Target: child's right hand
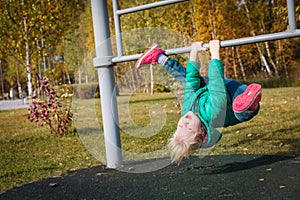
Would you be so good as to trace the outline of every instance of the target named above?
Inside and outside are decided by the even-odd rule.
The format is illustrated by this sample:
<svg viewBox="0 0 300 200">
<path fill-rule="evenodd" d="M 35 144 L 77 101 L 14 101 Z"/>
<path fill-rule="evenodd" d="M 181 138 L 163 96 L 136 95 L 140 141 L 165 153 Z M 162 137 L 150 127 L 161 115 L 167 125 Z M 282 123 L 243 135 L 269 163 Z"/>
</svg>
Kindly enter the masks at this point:
<svg viewBox="0 0 300 200">
<path fill-rule="evenodd" d="M 200 52 L 198 51 L 203 51 L 207 50 L 207 49 L 203 47 L 203 43 L 201 40 L 200 42 L 196 42 L 192 43 L 191 50 L 193 51 Z"/>
<path fill-rule="evenodd" d="M 202 41 L 200 42 L 196 42 L 192 43 L 191 47 L 190 56 L 190 61 L 194 61 L 198 62 L 198 52 L 201 51 L 207 50 L 207 49 L 203 47 L 203 43 Z"/>
</svg>

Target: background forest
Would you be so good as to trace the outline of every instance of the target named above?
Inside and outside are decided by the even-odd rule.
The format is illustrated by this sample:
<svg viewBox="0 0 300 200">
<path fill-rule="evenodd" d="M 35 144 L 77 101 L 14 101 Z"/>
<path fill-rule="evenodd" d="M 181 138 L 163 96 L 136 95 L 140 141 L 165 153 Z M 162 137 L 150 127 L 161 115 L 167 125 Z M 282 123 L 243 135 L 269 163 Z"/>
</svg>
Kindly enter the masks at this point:
<svg viewBox="0 0 300 200">
<path fill-rule="evenodd" d="M 36 74 L 47 77 L 56 85 L 92 84 L 97 82 L 97 77 L 92 62 L 94 55 L 94 42 L 91 7 L 91 2 L 87 0 L 74 0 L 70 1 L 58 0 L 2 0 L 0 4 L 0 59 L 1 85 L 0 96 L 14 89 L 16 98 L 31 95 L 37 86 Z M 140 53 L 153 42 L 158 42 L 165 49 L 191 45 L 191 42 L 200 40 L 207 42 L 211 39 L 225 40 L 278 32 L 287 31 L 288 24 L 286 0 L 198 0 L 191 0 L 185 2 L 130 14 L 121 17 L 121 29 L 124 34 L 123 42 L 125 54 Z M 300 61 L 300 38 L 281 40 L 227 48 L 221 52 L 225 67 L 226 77 L 246 81 L 255 80 L 269 86 L 284 86 L 298 84 Z M 124 87 L 134 87 L 136 75 L 126 72 L 133 68 L 134 62 L 118 63 L 114 73 L 117 81 L 121 81 Z M 137 0 L 131 1 L 119 0 L 119 9 L 123 9 L 154 2 L 149 0 Z M 112 2 L 108 0 L 108 6 L 112 41 L 115 41 L 112 8 Z M 295 0 L 297 22 L 300 22 L 300 6 L 299 1 Z M 177 37 L 170 36 L 170 32 Z"/>
</svg>

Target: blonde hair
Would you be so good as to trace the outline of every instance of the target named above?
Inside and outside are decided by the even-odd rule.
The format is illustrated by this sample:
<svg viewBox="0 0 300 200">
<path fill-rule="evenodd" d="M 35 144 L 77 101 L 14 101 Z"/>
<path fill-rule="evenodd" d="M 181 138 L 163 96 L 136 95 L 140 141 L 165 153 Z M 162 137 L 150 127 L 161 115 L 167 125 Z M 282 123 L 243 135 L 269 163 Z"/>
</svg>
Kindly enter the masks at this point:
<svg viewBox="0 0 300 200">
<path fill-rule="evenodd" d="M 179 164 L 180 164 L 181 160 L 186 157 L 187 158 L 191 155 L 193 151 L 201 147 L 202 143 L 202 140 L 198 137 L 197 137 L 195 133 L 195 137 L 188 137 L 188 135 L 183 134 L 179 134 L 176 132 L 175 132 L 172 137 L 173 138 L 170 138 L 168 146 L 170 153 L 172 163 L 175 162 Z"/>
</svg>

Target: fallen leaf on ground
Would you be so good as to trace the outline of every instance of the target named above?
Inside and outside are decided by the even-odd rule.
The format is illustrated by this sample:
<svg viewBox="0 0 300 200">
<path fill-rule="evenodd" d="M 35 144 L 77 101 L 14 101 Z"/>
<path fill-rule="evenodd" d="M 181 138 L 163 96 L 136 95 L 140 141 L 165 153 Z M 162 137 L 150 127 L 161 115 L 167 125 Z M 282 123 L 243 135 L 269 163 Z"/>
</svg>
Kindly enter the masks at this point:
<svg viewBox="0 0 300 200">
<path fill-rule="evenodd" d="M 279 145 L 279 147 L 283 147 L 284 145 L 285 144 L 281 142 Z"/>
<path fill-rule="evenodd" d="M 280 189 L 283 189 L 287 186 L 282 185 L 279 186 Z"/>
<path fill-rule="evenodd" d="M 56 183 L 49 183 L 50 188 L 51 187 L 55 187 L 59 185 Z"/>
</svg>

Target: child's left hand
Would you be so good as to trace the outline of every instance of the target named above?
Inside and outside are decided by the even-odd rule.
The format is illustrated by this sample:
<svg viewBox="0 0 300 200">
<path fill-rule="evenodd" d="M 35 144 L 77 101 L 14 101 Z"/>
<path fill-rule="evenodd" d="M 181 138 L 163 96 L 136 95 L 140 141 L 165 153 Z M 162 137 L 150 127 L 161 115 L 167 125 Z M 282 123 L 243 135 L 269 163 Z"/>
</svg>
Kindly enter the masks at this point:
<svg viewBox="0 0 300 200">
<path fill-rule="evenodd" d="M 212 40 L 212 42 L 211 40 L 209 44 L 210 48 L 211 58 L 214 59 L 220 59 L 220 51 L 219 53 L 220 49 L 220 40 Z"/>
</svg>

